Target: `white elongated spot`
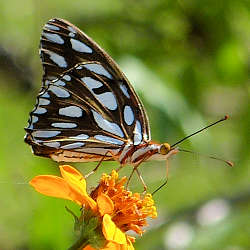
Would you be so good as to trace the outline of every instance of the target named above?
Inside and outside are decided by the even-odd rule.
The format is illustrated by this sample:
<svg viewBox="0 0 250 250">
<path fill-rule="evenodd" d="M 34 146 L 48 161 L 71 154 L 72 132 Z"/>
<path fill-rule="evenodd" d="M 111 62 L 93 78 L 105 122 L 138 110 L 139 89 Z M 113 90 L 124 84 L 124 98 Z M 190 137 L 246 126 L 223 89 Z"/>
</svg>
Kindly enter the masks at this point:
<svg viewBox="0 0 250 250">
<path fill-rule="evenodd" d="M 137 120 L 136 123 L 134 131 L 134 145 L 137 145 L 141 143 L 142 139 L 142 131 L 140 122 Z"/>
<path fill-rule="evenodd" d="M 78 70 L 82 70 L 84 68 L 80 65 L 75 68 Z"/>
<path fill-rule="evenodd" d="M 46 108 L 38 107 L 32 112 L 35 114 L 43 114 L 47 112 L 47 109 Z"/>
<path fill-rule="evenodd" d="M 81 142 L 76 142 L 74 143 L 68 144 L 61 147 L 63 149 L 72 149 L 81 147 L 85 145 L 85 143 Z"/>
<path fill-rule="evenodd" d="M 86 84 L 89 89 L 100 102 L 100 103 L 106 107 L 111 110 L 116 110 L 117 108 L 117 102 L 115 97 L 113 93 L 111 92 L 107 92 L 100 94 L 95 94 L 93 90 L 93 89 L 102 87 L 103 85 L 103 83 L 94 79 L 90 77 L 84 77 L 80 79 Z"/>
<path fill-rule="evenodd" d="M 91 110 L 93 114 L 94 118 L 94 119 L 99 127 L 104 130 L 111 133 L 121 137 L 124 137 L 124 135 L 119 125 L 115 123 L 110 122 L 102 117 L 103 116 L 93 110 Z"/>
<path fill-rule="evenodd" d="M 68 98 L 70 95 L 68 91 L 59 87 L 55 86 L 51 86 L 50 85 L 49 90 L 54 93 L 57 97 L 64 98 Z"/>
<path fill-rule="evenodd" d="M 90 77 L 84 77 L 80 79 L 87 85 L 87 86 L 90 90 L 91 91 L 96 88 L 102 87 L 103 85 L 103 83 L 94 79 Z"/>
<path fill-rule="evenodd" d="M 50 94 L 49 96 L 48 92 L 44 92 L 40 97 L 46 98 L 50 98 Z"/>
<path fill-rule="evenodd" d="M 38 99 L 38 103 L 39 107 L 41 105 L 49 105 L 50 104 L 50 100 L 42 98 L 40 98 Z"/>
<path fill-rule="evenodd" d="M 64 75 L 62 78 L 67 81 L 71 81 L 71 76 L 67 75 Z"/>
<path fill-rule="evenodd" d="M 64 108 L 60 108 L 59 110 L 59 114 L 62 115 L 70 117 L 82 117 L 83 113 L 82 109 L 80 107 L 72 105 L 73 106 L 69 106 Z"/>
<path fill-rule="evenodd" d="M 34 128 L 33 125 L 35 123 L 38 121 L 38 117 L 33 115 L 32 115 L 29 120 L 28 123 L 29 123 L 27 128 L 29 129 L 33 129 Z"/>
<path fill-rule="evenodd" d="M 39 130 L 32 133 L 33 138 L 34 137 L 45 138 L 49 138 L 54 137 L 60 134 L 62 132 L 58 131 L 43 130 Z"/>
<path fill-rule="evenodd" d="M 60 29 L 60 28 L 54 25 L 48 24 L 46 24 L 45 27 L 46 28 L 50 30 L 59 31 Z"/>
<path fill-rule="evenodd" d="M 74 139 L 81 140 L 85 140 L 89 138 L 89 136 L 85 134 L 80 134 L 76 136 L 72 136 L 69 138 Z"/>
<path fill-rule="evenodd" d="M 124 143 L 124 142 L 115 138 L 114 138 L 107 136 L 100 135 L 97 135 L 93 137 L 96 138 L 98 140 L 112 144 L 114 144 L 123 145 Z"/>
<path fill-rule="evenodd" d="M 31 123 L 36 123 L 38 121 L 38 117 L 33 115 L 32 115 L 31 119 Z"/>
<path fill-rule="evenodd" d="M 60 147 L 60 143 L 58 142 L 45 142 L 42 144 L 49 147 L 58 148 Z"/>
<path fill-rule="evenodd" d="M 61 80 L 56 80 L 58 81 L 53 82 L 53 85 L 60 86 L 64 86 L 67 84 Z"/>
<path fill-rule="evenodd" d="M 78 32 L 71 26 L 68 26 L 68 30 L 73 33 L 74 33 Z"/>
<path fill-rule="evenodd" d="M 120 88 L 124 95 L 128 98 L 130 98 L 130 96 L 129 96 L 127 87 L 123 84 L 121 82 L 120 87 Z"/>
<path fill-rule="evenodd" d="M 67 63 L 64 57 L 57 54 L 51 51 L 44 51 L 44 53 L 47 53 L 50 57 L 50 59 L 60 67 L 65 68 L 67 67 Z"/>
<path fill-rule="evenodd" d="M 111 75 L 102 65 L 94 63 L 87 63 L 89 64 L 85 64 L 82 66 L 93 72 L 97 74 L 105 76 L 110 79 L 113 79 Z"/>
<path fill-rule="evenodd" d="M 125 122 L 127 125 L 132 125 L 134 121 L 134 114 L 130 106 L 126 105 L 124 109 L 124 115 L 123 113 Z"/>
<path fill-rule="evenodd" d="M 62 122 L 58 122 L 56 123 L 52 123 L 51 126 L 58 128 L 76 128 L 77 126 L 78 125 L 74 123 Z"/>
<path fill-rule="evenodd" d="M 50 33 L 44 32 L 43 31 L 43 35 L 50 41 L 54 43 L 60 44 L 64 44 L 64 40 L 57 34 Z"/>
<path fill-rule="evenodd" d="M 102 104 L 106 107 L 111 110 L 116 110 L 117 108 L 117 102 L 115 97 L 113 93 L 111 92 L 104 92 L 106 93 L 98 94 L 100 95 L 94 94 L 95 96 L 100 102 Z"/>
<path fill-rule="evenodd" d="M 71 38 L 70 41 L 72 45 L 72 49 L 76 50 L 75 51 L 87 53 L 92 53 L 92 49 L 88 46 L 82 42 L 78 40 Z"/>
</svg>

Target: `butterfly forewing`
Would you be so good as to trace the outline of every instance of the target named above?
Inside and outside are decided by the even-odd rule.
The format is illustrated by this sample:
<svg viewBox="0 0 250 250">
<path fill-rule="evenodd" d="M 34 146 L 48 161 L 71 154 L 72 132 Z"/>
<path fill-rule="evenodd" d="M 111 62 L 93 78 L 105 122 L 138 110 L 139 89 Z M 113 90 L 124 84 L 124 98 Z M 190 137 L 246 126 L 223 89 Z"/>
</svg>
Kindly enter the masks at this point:
<svg viewBox="0 0 250 250">
<path fill-rule="evenodd" d="M 41 39 L 40 53 L 44 71 L 43 82 L 43 86 L 37 98 L 37 103 L 30 115 L 29 125 L 26 129 L 27 132 L 26 141 L 33 146 L 35 153 L 47 156 L 58 151 L 67 150 L 79 152 L 96 153 L 105 154 L 105 150 L 112 149 L 118 149 L 132 143 L 136 145 L 150 140 L 150 131 L 146 114 L 144 109 L 140 101 L 129 82 L 112 59 L 93 41 L 77 28 L 68 22 L 60 19 L 52 19 L 44 27 Z M 43 150 L 47 152 L 43 154 Z"/>
</svg>

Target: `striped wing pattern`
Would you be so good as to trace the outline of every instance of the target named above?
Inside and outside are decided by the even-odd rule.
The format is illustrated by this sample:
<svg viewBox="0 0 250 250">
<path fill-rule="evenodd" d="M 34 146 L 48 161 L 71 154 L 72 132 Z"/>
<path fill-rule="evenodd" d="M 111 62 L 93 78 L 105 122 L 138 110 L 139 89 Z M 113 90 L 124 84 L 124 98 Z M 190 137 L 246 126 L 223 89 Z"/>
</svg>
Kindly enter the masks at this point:
<svg viewBox="0 0 250 250">
<path fill-rule="evenodd" d="M 150 130 L 146 113 L 141 102 L 127 79 L 110 56 L 99 47 L 95 42 L 76 27 L 67 21 L 60 19 L 52 19 L 44 26 L 41 39 L 40 50 L 40 54 L 44 71 L 42 88 L 37 98 L 37 102 L 34 109 L 30 114 L 29 124 L 26 130 L 26 142 L 32 146 L 35 154 L 49 156 L 58 151 L 70 151 L 104 155 L 109 149 L 118 150 L 129 144 L 138 145 L 142 143 L 150 141 Z"/>
</svg>

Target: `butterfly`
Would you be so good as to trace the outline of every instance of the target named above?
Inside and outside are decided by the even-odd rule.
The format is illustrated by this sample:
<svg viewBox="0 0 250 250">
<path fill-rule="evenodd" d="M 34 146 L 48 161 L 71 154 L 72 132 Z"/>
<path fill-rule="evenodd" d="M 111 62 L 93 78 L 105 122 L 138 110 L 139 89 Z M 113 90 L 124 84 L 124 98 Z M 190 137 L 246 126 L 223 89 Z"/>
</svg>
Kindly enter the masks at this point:
<svg viewBox="0 0 250 250">
<path fill-rule="evenodd" d="M 25 142 L 31 146 L 34 154 L 39 156 L 48 157 L 58 162 L 84 162 L 108 160 L 115 160 L 122 166 L 127 165 L 138 166 L 143 162 L 149 160 L 166 160 L 173 154 L 177 153 L 178 149 L 166 143 L 156 143 L 151 140 L 150 128 L 145 108 L 126 77 L 111 57 L 90 38 L 75 26 L 65 20 L 56 18 L 51 20 L 43 27 L 40 44 L 40 55 L 44 72 L 42 82 L 42 87 L 38 95 L 36 104 L 30 115 L 26 131 Z"/>
</svg>

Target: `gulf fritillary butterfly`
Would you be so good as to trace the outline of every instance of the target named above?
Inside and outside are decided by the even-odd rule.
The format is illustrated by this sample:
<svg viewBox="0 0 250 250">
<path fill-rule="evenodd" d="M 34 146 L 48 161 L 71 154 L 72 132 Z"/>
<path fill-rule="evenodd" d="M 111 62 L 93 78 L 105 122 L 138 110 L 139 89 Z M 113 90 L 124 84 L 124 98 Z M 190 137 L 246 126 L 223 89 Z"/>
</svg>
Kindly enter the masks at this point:
<svg viewBox="0 0 250 250">
<path fill-rule="evenodd" d="M 151 141 L 150 129 L 146 112 L 139 98 L 126 77 L 111 57 L 90 38 L 75 26 L 67 21 L 57 18 L 49 21 L 43 28 L 40 45 L 40 55 L 44 71 L 41 90 L 37 97 L 37 103 L 30 115 L 29 124 L 26 130 L 25 142 L 31 146 L 35 155 L 49 157 L 56 161 L 73 162 L 84 162 L 108 160 L 115 160 L 122 166 L 129 164 L 135 167 L 148 160 L 166 160 L 172 155 L 178 152 L 176 145 L 187 137 L 171 146 L 167 143 L 160 144 Z M 227 119 L 226 117 L 217 122 Z"/>
</svg>

